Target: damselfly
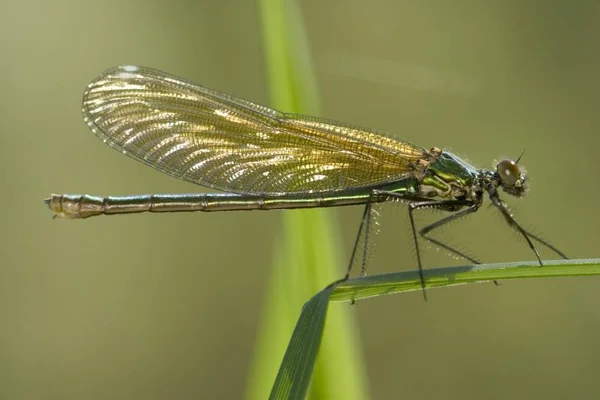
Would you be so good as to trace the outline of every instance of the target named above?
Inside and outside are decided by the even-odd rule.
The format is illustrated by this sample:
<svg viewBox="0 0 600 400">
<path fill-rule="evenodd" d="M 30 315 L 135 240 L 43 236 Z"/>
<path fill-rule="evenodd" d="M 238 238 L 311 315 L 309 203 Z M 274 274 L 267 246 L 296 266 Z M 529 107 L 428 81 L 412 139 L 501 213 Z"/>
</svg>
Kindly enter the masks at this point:
<svg viewBox="0 0 600 400">
<path fill-rule="evenodd" d="M 168 212 L 262 210 L 364 205 L 364 210 L 345 278 L 349 276 L 362 237 L 362 275 L 366 270 L 367 237 L 375 203 L 398 200 L 408 203 L 408 212 L 422 284 L 425 288 L 418 234 L 431 243 L 473 263 L 477 260 L 431 236 L 432 231 L 448 223 L 479 210 L 485 193 L 510 226 L 522 235 L 541 265 L 542 261 L 533 243 L 537 241 L 564 259 L 566 255 L 544 240 L 522 228 L 515 220 L 499 195 L 499 189 L 512 196 L 521 197 L 527 190 L 527 176 L 516 160 L 501 160 L 493 171 L 478 169 L 453 154 L 435 147 L 429 150 L 372 130 L 310 116 L 287 114 L 215 91 L 153 69 L 133 66 L 123 66 L 108 70 L 89 84 L 83 96 L 83 114 L 86 123 L 97 136 L 113 148 L 160 171 L 186 181 L 227 192 L 218 194 L 157 194 L 120 197 L 99 197 L 87 195 L 54 194 L 45 201 L 58 218 L 82 219 L 97 215 L 149 212 Z M 425 208 L 447 211 L 449 215 L 419 230 L 415 227 L 414 212 Z"/>
</svg>

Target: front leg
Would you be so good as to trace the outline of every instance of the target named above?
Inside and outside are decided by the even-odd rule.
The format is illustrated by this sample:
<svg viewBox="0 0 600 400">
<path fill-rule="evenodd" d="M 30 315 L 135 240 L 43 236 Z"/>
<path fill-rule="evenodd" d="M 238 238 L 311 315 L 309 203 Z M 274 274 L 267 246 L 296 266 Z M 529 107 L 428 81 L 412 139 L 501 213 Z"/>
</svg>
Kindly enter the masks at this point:
<svg viewBox="0 0 600 400">
<path fill-rule="evenodd" d="M 521 234 L 525 239 L 531 249 L 534 253 L 541 267 L 543 264 L 541 258 L 538 252 L 533 243 L 529 237 L 528 232 L 521 227 L 512 216 L 510 212 L 504 202 L 500 200 L 497 194 L 490 193 L 490 199 L 493 205 L 498 209 L 504 217 L 508 224 L 510 226 Z M 560 252 L 558 253 L 562 256 L 565 256 Z M 545 244 L 542 240 L 541 242 Z M 551 246 L 548 247 L 552 248 Z"/>
</svg>

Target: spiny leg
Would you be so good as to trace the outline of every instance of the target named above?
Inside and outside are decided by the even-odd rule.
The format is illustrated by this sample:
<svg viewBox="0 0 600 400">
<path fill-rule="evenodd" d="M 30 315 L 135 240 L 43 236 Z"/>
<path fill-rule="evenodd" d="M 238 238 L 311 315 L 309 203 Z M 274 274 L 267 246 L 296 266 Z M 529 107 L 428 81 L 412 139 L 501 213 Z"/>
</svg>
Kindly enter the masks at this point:
<svg viewBox="0 0 600 400">
<path fill-rule="evenodd" d="M 437 246 L 445 249 L 450 252 L 475 264 L 481 264 L 478 260 L 438 240 L 428 236 L 432 231 L 452 221 L 473 213 L 479 209 L 479 205 L 473 204 L 468 208 L 451 215 L 443 218 L 431 224 L 426 226 L 419 231 L 419 234 L 425 239 Z M 444 208 L 444 204 L 449 202 L 447 201 L 442 201 L 437 205 L 428 205 L 431 207 L 447 211 L 452 211 Z M 499 282 L 493 279 L 493 283 L 497 286 L 501 286 Z"/>
<path fill-rule="evenodd" d="M 479 264 L 480 262 L 472 257 L 428 235 L 430 233 L 434 230 L 441 227 L 446 224 L 470 214 L 478 210 L 479 205 L 470 203 L 467 204 L 458 200 L 456 204 L 454 200 L 450 205 L 448 201 L 437 201 L 433 202 L 429 202 L 419 208 L 433 208 L 451 212 L 453 207 L 471 205 L 465 209 L 445 217 L 426 226 L 419 231 L 419 233 L 423 238 L 437 246 L 442 248 L 450 252 L 475 264 Z"/>
<path fill-rule="evenodd" d="M 568 259 L 568 257 L 561 251 L 551 244 L 545 240 L 542 239 L 538 236 L 534 234 L 527 230 L 523 229 L 524 232 L 530 237 L 547 248 L 551 250 L 562 258 L 564 259 Z"/>
<path fill-rule="evenodd" d="M 512 216 L 510 212 L 504 203 L 500 200 L 498 196 L 490 194 L 490 198 L 492 202 L 500 211 L 509 225 L 520 233 L 526 240 L 529 246 L 536 256 L 540 265 L 543 266 L 542 260 L 538 252 L 530 238 L 528 232 L 521 227 Z"/>
<path fill-rule="evenodd" d="M 369 227 L 371 219 L 372 205 L 372 201 L 373 193 L 367 201 L 363 213 L 351 255 L 345 276 L 342 280 L 347 280 L 350 276 L 351 271 L 356 255 L 357 249 L 358 249 L 363 229 L 365 230 L 365 237 L 363 243 L 363 250 L 361 272 L 361 276 L 366 275 L 366 267 L 367 251 L 368 241 Z"/>
<path fill-rule="evenodd" d="M 363 219 L 365 232 L 363 236 L 363 247 L 362 262 L 361 267 L 360 276 L 366 276 L 367 262 L 367 254 L 369 246 L 369 238 L 371 225 L 372 221 L 371 218 L 373 211 L 373 203 L 369 201 L 368 205 L 368 210 L 366 211 L 366 215 L 364 221 Z"/>
<path fill-rule="evenodd" d="M 335 284 L 343 282 L 349 279 L 352 267 L 353 266 L 360 240 L 362 236 L 363 227 L 365 229 L 365 233 L 363 243 L 363 251 L 360 277 L 366 275 L 366 266 L 368 246 L 368 241 L 369 229 L 371 221 L 372 204 L 373 192 L 369 197 L 365 206 L 355 241 L 345 276 L 341 279 L 335 282 Z M 351 305 L 355 305 L 355 300 L 351 299 Z"/>
<path fill-rule="evenodd" d="M 433 208 L 448 211 L 453 211 L 466 205 L 470 207 L 442 219 L 420 230 L 419 234 L 426 239 L 475 263 L 479 262 L 454 249 L 434 239 L 427 237 L 426 234 L 432 230 L 437 228 L 451 221 L 473 212 L 477 210 L 478 205 L 470 201 L 452 200 L 444 201 L 434 200 L 432 201 L 424 201 L 414 202 L 409 204 L 409 214 L 415 247 L 423 295 L 425 300 L 427 300 L 425 289 L 425 283 L 421 259 L 416 227 L 413 216 L 413 212 L 419 209 L 428 208 Z"/>
<path fill-rule="evenodd" d="M 440 226 L 456 218 L 459 218 L 463 215 L 477 210 L 478 206 L 471 201 L 463 200 L 449 200 L 445 201 L 433 200 L 428 200 L 424 201 L 416 201 L 409 203 L 409 215 L 417 259 L 419 274 L 423 296 L 426 302 L 427 298 L 425 288 L 425 282 L 418 241 L 416 227 L 413 215 L 413 211 L 422 208 L 435 208 L 451 212 L 469 205 L 468 213 L 466 210 L 461 211 L 458 216 L 452 216 L 444 218 L 441 223 L 434 223 L 430 230 Z M 402 200 L 406 200 L 406 197 L 398 193 L 378 190 L 374 190 L 371 196 L 385 196 Z M 446 248 L 470 260 L 473 260 L 465 255 L 447 246 L 442 244 L 442 247 Z M 421 232 L 419 233 L 427 239 L 432 240 L 426 237 Z"/>
</svg>

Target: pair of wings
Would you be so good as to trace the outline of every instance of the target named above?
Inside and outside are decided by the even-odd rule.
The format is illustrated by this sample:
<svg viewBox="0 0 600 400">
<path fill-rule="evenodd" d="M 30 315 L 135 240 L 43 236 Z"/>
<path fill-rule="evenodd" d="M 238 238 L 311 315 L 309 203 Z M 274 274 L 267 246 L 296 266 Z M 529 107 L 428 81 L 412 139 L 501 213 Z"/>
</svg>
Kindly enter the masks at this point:
<svg viewBox="0 0 600 400">
<path fill-rule="evenodd" d="M 424 149 L 373 131 L 314 117 L 287 114 L 206 88 L 156 70 L 133 66 L 121 66 L 106 71 L 88 85 L 83 97 L 83 112 L 86 123 L 96 135 L 113 148 L 163 172 L 183 180 L 224 191 L 243 194 L 299 194 L 338 191 L 386 183 L 408 176 L 412 164 L 424 155 Z"/>
</svg>

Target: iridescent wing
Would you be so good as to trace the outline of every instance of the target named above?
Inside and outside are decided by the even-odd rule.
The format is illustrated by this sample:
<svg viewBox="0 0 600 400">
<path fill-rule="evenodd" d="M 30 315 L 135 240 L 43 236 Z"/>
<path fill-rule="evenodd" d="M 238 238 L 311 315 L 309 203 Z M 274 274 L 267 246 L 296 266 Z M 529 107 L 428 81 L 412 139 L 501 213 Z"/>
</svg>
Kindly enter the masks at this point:
<svg viewBox="0 0 600 400">
<path fill-rule="evenodd" d="M 264 194 L 329 192 L 389 182 L 407 176 L 413 163 L 423 155 L 424 149 L 373 131 L 313 117 L 281 113 L 275 110 L 208 89 L 162 72 L 141 67 L 123 66 L 108 70 L 88 85 L 83 97 L 83 112 L 85 121 L 94 133 L 113 148 L 163 172 L 184 180 L 223 191 L 246 194 Z"/>
</svg>

